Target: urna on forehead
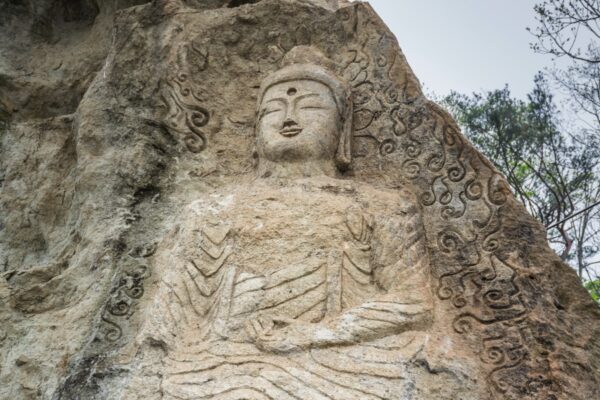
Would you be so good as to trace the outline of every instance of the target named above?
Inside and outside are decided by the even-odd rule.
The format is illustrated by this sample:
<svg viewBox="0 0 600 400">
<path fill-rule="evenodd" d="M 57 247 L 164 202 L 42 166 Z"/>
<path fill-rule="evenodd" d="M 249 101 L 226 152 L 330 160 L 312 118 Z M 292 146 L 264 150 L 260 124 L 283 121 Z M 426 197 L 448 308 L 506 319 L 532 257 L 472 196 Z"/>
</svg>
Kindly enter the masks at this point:
<svg viewBox="0 0 600 400">
<path fill-rule="evenodd" d="M 311 100 L 316 101 L 323 106 L 327 105 L 337 110 L 338 114 L 341 115 L 342 110 L 338 108 L 338 105 L 335 99 L 335 95 L 331 88 L 320 82 L 304 79 L 295 80 L 280 82 L 273 85 L 267 89 L 263 97 L 261 105 L 263 109 L 273 102 L 280 102 L 289 105 L 310 102 Z"/>
<path fill-rule="evenodd" d="M 296 79 L 294 80 L 289 80 L 275 83 L 266 90 L 263 96 L 263 103 L 269 100 L 274 96 L 280 96 L 284 95 L 288 97 L 293 97 L 308 93 L 325 94 L 334 97 L 334 94 L 332 89 L 323 83 L 308 79 Z"/>
<path fill-rule="evenodd" d="M 331 92 L 341 115 L 345 114 L 351 103 L 351 90 L 348 84 L 334 72 L 333 62 L 325 57 L 322 53 L 312 47 L 300 46 L 291 50 L 284 59 L 282 68 L 266 76 L 261 85 L 258 100 L 258 108 L 263 103 L 264 97 L 267 92 L 271 92 L 274 86 L 278 86 L 301 81 L 306 82 L 311 81 L 316 85 L 320 84 L 326 86 Z M 291 87 L 287 89 L 295 89 Z"/>
</svg>

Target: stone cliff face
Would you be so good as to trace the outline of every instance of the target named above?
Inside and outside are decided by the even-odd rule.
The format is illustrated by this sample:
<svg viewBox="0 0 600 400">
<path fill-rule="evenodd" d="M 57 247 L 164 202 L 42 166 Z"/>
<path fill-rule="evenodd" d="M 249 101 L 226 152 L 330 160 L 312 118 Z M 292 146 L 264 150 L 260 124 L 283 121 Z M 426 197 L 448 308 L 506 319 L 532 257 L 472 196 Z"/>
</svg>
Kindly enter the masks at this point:
<svg viewBox="0 0 600 400">
<path fill-rule="evenodd" d="M 239 0 L 75 1 L 46 0 L 21 2 L 0 1 L 0 353 L 0 399 L 132 399 L 130 388 L 154 385 L 164 373 L 157 361 L 172 351 L 166 342 L 140 333 L 149 327 L 148 310 L 160 291 L 160 272 L 169 263 L 164 243 L 174 237 L 188 204 L 225 188 L 232 191 L 251 183 L 256 174 L 255 128 L 257 95 L 264 77 L 278 69 L 285 54 L 298 45 L 314 46 L 335 62 L 335 72 L 352 87 L 353 119 L 352 166 L 340 179 L 388 190 L 410 187 L 422 215 L 434 297 L 432 326 L 428 328 L 435 355 L 412 363 L 411 370 L 435 387 L 436 376 L 452 374 L 455 381 L 466 383 L 462 399 L 587 399 L 600 397 L 600 314 L 572 271 L 547 247 L 544 229 L 514 200 L 503 177 L 472 147 L 446 112 L 427 100 L 392 34 L 367 4 L 320 0 Z M 406 391 L 403 398 L 456 398 L 452 386 L 435 392 Z M 168 398 L 159 385 L 138 398 Z M 376 398 L 397 398 L 397 393 Z"/>
</svg>

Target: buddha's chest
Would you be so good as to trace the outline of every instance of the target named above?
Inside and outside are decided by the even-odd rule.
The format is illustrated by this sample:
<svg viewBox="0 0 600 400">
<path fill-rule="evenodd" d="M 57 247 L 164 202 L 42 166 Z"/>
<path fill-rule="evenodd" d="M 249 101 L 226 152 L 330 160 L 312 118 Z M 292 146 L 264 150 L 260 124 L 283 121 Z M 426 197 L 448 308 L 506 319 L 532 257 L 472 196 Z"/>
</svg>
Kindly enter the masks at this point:
<svg viewBox="0 0 600 400">
<path fill-rule="evenodd" d="M 292 196 L 282 199 L 268 198 L 245 202 L 236 205 L 226 218 L 229 224 L 232 252 L 229 261 L 246 270 L 262 273 L 279 269 L 291 263 L 303 262 L 307 264 L 324 262 L 331 251 L 342 247 L 343 243 L 351 239 L 351 233 L 347 227 L 348 214 L 359 207 L 351 199 L 326 196 L 316 196 L 309 200 L 300 201 Z"/>
<path fill-rule="evenodd" d="M 238 188 L 235 194 L 220 194 L 199 201 L 193 205 L 194 213 L 183 224 L 177 235 L 177 249 L 185 250 L 185 258 L 193 261 L 194 272 L 211 282 L 206 291 L 226 298 L 228 321 L 238 329 L 251 314 L 270 314 L 318 321 L 326 312 L 337 313 L 375 295 L 378 289 L 375 283 L 374 260 L 384 247 L 379 237 L 386 238 L 388 213 L 394 211 L 395 197 L 382 195 L 367 196 L 333 187 L 311 186 L 273 189 L 269 187 L 245 189 Z"/>
<path fill-rule="evenodd" d="M 240 324 L 248 315 L 261 314 L 278 315 L 318 322 L 327 312 L 336 313 L 345 306 L 355 304 L 375 293 L 369 260 L 371 251 L 367 234 L 361 236 L 360 229 L 368 229 L 364 209 L 351 199 L 339 198 L 335 201 L 329 196 L 322 198 L 316 196 L 305 204 L 290 200 L 284 203 L 271 200 L 244 205 L 245 210 L 230 219 L 230 239 L 231 251 L 227 262 L 236 272 L 232 289 L 231 316 Z M 328 309 L 326 304 L 334 302 L 338 298 L 339 306 Z M 344 289 L 352 291 L 350 298 Z M 357 221 L 359 226 L 350 226 Z"/>
</svg>

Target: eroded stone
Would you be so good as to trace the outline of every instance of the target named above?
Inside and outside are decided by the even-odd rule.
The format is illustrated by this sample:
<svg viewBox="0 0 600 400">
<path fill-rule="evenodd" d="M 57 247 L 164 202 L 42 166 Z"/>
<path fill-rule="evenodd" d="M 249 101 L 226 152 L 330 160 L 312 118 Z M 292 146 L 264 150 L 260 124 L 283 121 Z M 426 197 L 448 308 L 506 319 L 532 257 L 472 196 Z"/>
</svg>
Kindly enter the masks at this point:
<svg viewBox="0 0 600 400">
<path fill-rule="evenodd" d="M 504 178 L 472 147 L 446 112 L 425 98 L 395 39 L 367 4 L 313 0 L 263 0 L 255 2 L 181 1 L 170 0 L 138 5 L 128 1 L 97 5 L 85 2 L 52 8 L 44 1 L 33 11 L 12 5 L 2 17 L 0 101 L 0 203 L 0 397 L 17 399 L 320 398 L 345 399 L 585 399 L 598 397 L 599 313 L 574 274 L 547 246 L 544 229 L 514 200 Z"/>
</svg>

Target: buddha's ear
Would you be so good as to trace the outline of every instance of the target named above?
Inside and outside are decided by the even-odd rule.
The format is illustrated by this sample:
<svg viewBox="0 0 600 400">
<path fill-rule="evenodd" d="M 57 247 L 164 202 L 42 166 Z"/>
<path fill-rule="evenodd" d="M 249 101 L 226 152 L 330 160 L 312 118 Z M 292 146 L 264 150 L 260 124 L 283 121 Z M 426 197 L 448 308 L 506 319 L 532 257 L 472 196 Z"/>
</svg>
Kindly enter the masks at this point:
<svg viewBox="0 0 600 400">
<path fill-rule="evenodd" d="M 351 151 L 353 131 L 353 106 L 352 101 L 348 99 L 346 108 L 343 116 L 342 117 L 342 129 L 340 133 L 338 147 L 336 155 L 336 166 L 341 171 L 345 171 L 349 169 L 351 162 Z"/>
</svg>

